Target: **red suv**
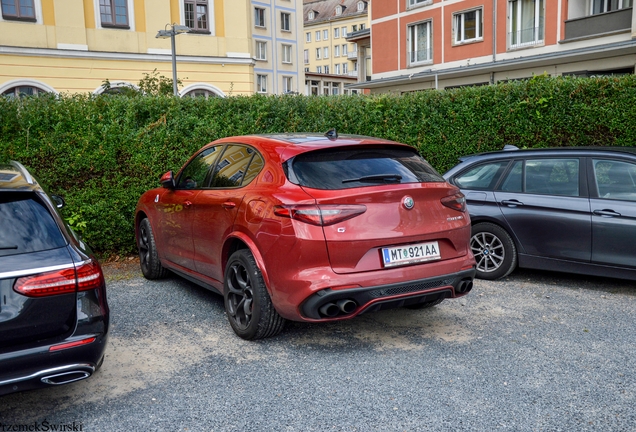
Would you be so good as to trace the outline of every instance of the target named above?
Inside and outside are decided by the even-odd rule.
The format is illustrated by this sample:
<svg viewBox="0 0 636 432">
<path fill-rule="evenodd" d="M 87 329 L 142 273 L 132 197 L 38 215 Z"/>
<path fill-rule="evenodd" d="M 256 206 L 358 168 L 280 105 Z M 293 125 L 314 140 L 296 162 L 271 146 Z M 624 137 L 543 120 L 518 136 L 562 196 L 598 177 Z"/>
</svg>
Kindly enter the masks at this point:
<svg viewBox="0 0 636 432">
<path fill-rule="evenodd" d="M 162 187 L 148 191 L 140 198 L 136 211 L 136 233 L 143 275 L 150 280 L 163 277 L 168 269 L 196 283 L 223 294 L 229 322 L 237 335 L 245 339 L 255 339 L 273 336 L 281 331 L 286 319 L 311 322 L 347 319 L 367 312 L 403 306 L 418 309 L 439 304 L 443 299 L 462 296 L 470 291 L 475 273 L 475 261 L 469 247 L 470 222 L 462 193 L 443 179 L 412 147 L 383 139 L 359 136 L 339 136 L 332 130 L 325 135 L 305 134 L 258 135 L 224 138 L 206 145 L 189 160 L 176 176 L 170 171 L 161 177 Z"/>
</svg>

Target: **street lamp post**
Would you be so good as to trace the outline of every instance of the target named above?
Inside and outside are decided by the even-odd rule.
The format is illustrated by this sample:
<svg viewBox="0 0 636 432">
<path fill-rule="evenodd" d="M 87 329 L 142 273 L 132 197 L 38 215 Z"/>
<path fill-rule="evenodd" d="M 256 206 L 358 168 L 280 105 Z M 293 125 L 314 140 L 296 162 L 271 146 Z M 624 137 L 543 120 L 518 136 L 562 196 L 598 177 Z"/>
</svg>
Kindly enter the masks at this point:
<svg viewBox="0 0 636 432">
<path fill-rule="evenodd" d="M 159 30 L 155 38 L 171 38 L 172 69 L 173 77 L 173 92 L 175 96 L 178 96 L 177 78 L 176 59 L 175 36 L 179 34 L 186 33 L 190 31 L 189 27 L 182 25 L 172 24 L 167 24 L 165 30 Z M 168 26 L 170 29 L 168 30 Z"/>
</svg>

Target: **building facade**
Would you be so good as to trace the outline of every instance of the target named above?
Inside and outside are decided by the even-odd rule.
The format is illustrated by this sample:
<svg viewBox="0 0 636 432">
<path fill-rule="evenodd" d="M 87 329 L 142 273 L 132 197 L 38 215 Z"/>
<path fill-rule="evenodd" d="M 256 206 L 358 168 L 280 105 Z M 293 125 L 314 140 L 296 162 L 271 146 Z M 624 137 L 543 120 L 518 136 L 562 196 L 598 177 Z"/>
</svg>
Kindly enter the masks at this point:
<svg viewBox="0 0 636 432">
<path fill-rule="evenodd" d="M 171 30 L 173 24 L 189 27 L 190 31 L 174 37 L 178 78 L 182 83 L 180 95 L 215 96 L 262 93 L 283 93 L 284 85 L 297 90 L 304 85 L 303 67 L 299 60 L 302 43 L 302 5 L 301 0 L 75 0 L 2 0 L 0 22 L 0 94 L 8 95 L 35 94 L 41 92 L 98 94 L 104 91 L 102 85 L 106 79 L 114 86 L 134 86 L 141 79 L 155 70 L 161 75 L 172 78 L 172 55 L 171 38 L 163 39 L 157 37 L 160 30 Z M 271 54 L 263 61 L 257 52 L 256 37 L 269 42 Z M 265 26 L 258 25 L 255 12 L 257 8 L 265 9 L 269 20 Z M 284 50 L 290 57 L 277 56 L 283 43 L 292 48 Z"/>
<path fill-rule="evenodd" d="M 502 81 L 528 78 L 538 74 L 586 76 L 633 73 L 636 61 L 636 13 L 633 8 L 633 0 L 386 0 L 374 2 L 371 8 L 371 39 L 375 53 L 383 53 L 373 57 L 373 73 L 370 81 L 363 84 L 373 93 L 418 91 L 426 89 L 488 84 Z"/>
<path fill-rule="evenodd" d="M 344 86 L 365 79 L 367 68 L 361 69 L 361 65 L 366 65 L 365 59 L 368 55 L 370 61 L 370 50 L 366 50 L 369 33 L 369 10 L 370 0 L 304 0 L 304 8 L 303 12 L 304 22 L 304 41 L 303 60 L 305 72 L 312 75 L 306 79 L 305 94 L 345 94 L 351 91 Z M 358 35 L 366 33 L 367 38 L 350 38 L 349 35 Z"/>
</svg>

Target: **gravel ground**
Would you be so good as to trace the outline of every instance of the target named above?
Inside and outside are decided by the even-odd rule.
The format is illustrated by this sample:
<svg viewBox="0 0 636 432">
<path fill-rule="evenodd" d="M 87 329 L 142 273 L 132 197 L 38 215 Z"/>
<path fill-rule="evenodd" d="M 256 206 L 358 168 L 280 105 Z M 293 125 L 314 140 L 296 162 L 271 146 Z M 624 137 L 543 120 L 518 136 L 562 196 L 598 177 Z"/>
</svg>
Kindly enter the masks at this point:
<svg viewBox="0 0 636 432">
<path fill-rule="evenodd" d="M 243 341 L 234 335 L 224 314 L 222 298 L 176 276 L 156 283 L 143 279 L 135 263 L 105 265 L 112 316 L 111 334 L 104 367 L 91 379 L 64 386 L 0 397 L 0 430 L 8 425 L 74 425 L 84 431 L 138 430 L 275 431 L 410 431 L 414 430 L 525 431 L 634 431 L 636 423 L 635 322 L 636 286 L 630 282 L 520 270 L 499 282 L 477 281 L 472 292 L 462 299 L 448 300 L 431 310 L 415 311 L 400 309 L 364 315 L 349 321 L 321 325 L 290 323 L 278 337 L 256 342 Z"/>
</svg>

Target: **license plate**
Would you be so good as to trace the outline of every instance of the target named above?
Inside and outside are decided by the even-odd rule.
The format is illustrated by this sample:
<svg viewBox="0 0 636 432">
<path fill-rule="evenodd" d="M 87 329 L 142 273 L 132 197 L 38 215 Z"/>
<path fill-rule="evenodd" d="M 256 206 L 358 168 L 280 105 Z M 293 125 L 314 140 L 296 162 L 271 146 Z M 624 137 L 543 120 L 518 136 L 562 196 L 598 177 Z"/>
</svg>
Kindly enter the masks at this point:
<svg viewBox="0 0 636 432">
<path fill-rule="evenodd" d="M 425 243 L 407 245 L 382 249 L 382 254 L 384 266 L 388 267 L 435 260 L 442 259 L 437 241 Z"/>
</svg>

